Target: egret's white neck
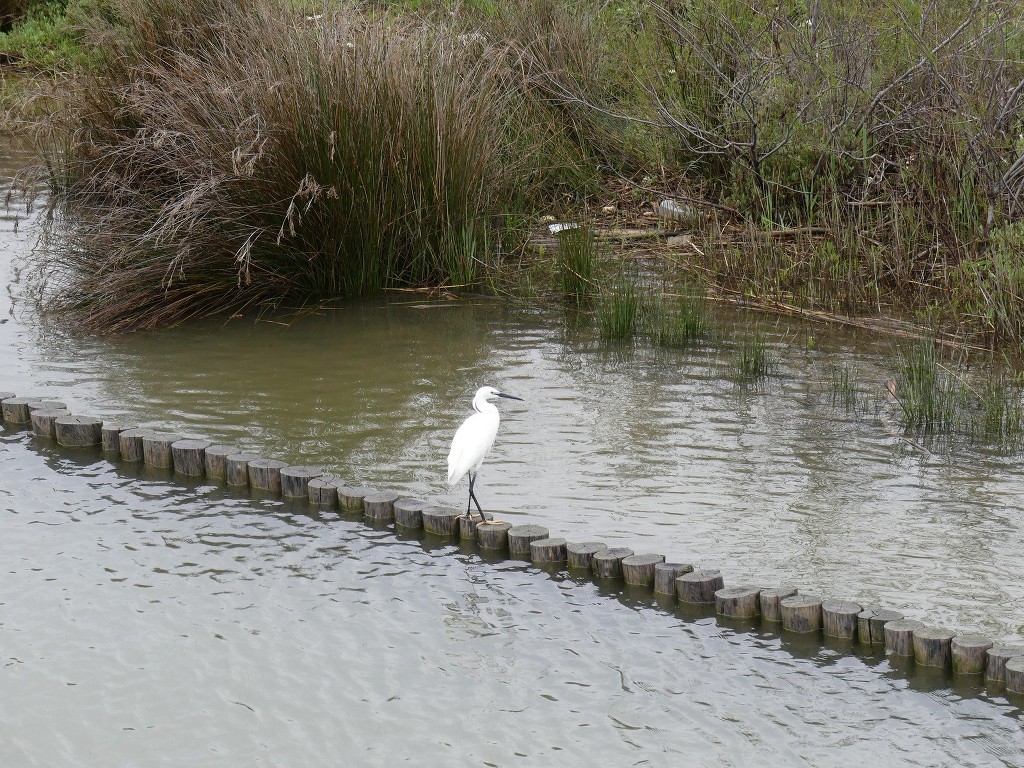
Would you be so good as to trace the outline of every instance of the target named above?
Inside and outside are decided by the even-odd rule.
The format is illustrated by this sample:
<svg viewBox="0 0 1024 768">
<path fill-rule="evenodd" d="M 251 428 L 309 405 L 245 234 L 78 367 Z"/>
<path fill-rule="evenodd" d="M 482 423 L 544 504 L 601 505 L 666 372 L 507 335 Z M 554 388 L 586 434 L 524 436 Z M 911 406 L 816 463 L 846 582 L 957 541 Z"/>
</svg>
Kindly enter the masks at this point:
<svg viewBox="0 0 1024 768">
<path fill-rule="evenodd" d="M 486 396 L 479 396 L 474 398 L 473 405 L 474 410 L 480 413 L 496 413 L 498 410 L 496 406 L 488 400 Z"/>
</svg>

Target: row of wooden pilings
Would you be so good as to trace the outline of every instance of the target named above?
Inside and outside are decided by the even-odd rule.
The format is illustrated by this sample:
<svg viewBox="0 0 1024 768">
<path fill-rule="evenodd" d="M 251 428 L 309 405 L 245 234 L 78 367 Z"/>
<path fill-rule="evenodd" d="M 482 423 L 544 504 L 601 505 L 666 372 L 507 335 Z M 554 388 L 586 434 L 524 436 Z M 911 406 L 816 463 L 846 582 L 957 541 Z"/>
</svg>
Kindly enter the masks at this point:
<svg viewBox="0 0 1024 768">
<path fill-rule="evenodd" d="M 387 491 L 345 485 L 339 478 L 314 467 L 290 465 L 203 440 L 126 424 L 106 423 L 99 418 L 72 415 L 61 401 L 0 392 L 0 414 L 7 430 L 28 429 L 65 447 L 99 448 L 110 461 L 141 462 L 186 476 L 203 476 L 235 487 L 249 487 L 288 498 L 306 498 L 311 504 L 362 515 L 375 524 L 391 523 L 407 531 L 423 530 L 433 536 L 475 541 L 479 549 L 530 561 L 539 566 L 565 565 L 570 571 L 591 573 L 596 580 L 622 580 L 688 604 L 714 604 L 718 615 L 763 623 L 790 633 L 819 633 L 882 650 L 893 656 L 913 659 L 918 665 L 941 668 L 988 683 L 1004 684 L 1010 693 L 1024 694 L 1024 646 L 997 645 L 983 635 L 958 633 L 904 617 L 899 611 L 866 608 L 853 601 L 824 599 L 787 587 L 764 588 L 747 585 L 726 587 L 720 570 L 696 569 L 690 563 L 666 562 L 665 556 L 592 542 L 570 543 L 537 524 L 519 525 L 464 516 L 460 511 Z"/>
</svg>

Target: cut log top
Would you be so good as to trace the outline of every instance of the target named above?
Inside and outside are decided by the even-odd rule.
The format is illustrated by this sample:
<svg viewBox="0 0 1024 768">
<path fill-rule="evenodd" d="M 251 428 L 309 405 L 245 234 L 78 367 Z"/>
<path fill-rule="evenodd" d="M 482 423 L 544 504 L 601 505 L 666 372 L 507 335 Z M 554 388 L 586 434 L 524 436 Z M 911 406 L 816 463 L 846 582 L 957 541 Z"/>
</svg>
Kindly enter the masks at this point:
<svg viewBox="0 0 1024 768">
<path fill-rule="evenodd" d="M 248 462 L 250 468 L 254 468 L 264 470 L 280 470 L 288 466 L 286 462 L 274 459 L 269 459 L 257 458 Z"/>
</svg>

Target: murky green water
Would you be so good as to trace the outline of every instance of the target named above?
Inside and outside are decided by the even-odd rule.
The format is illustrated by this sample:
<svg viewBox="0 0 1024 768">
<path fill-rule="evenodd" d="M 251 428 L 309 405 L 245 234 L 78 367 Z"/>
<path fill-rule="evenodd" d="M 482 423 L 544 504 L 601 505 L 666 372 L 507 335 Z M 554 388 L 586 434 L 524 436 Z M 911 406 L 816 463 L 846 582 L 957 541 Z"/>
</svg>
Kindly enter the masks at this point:
<svg viewBox="0 0 1024 768">
<path fill-rule="evenodd" d="M 22 433 L 0 432 L 0 657 L 0 764 L 5 765 L 467 765 L 678 765 L 1021 765 L 1020 705 L 998 691 L 954 686 L 950 678 L 894 669 L 884 658 L 858 656 L 660 606 L 650 599 L 539 571 L 522 563 L 491 563 L 457 547 L 426 544 L 295 504 L 243 498 L 202 482 L 188 487 L 92 458 L 84 464 Z M 560 317 L 480 301 L 427 309 L 416 301 L 364 303 L 284 323 L 233 320 L 114 340 L 76 339 L 45 330 L 21 303 L 14 269 L 32 241 L 24 221 L 13 235 L 11 213 L 0 221 L 0 278 L 13 287 L 0 298 L 0 389 L 58 395 L 75 410 L 198 434 L 288 461 L 324 465 L 349 480 L 461 505 L 465 487 L 449 491 L 443 481 L 448 442 L 478 385 L 494 384 L 526 400 L 503 404 L 503 428 L 477 488 L 484 506 L 513 522 L 538 522 L 571 539 L 599 539 L 723 570 L 727 582 L 791 586 L 898 609 L 933 623 L 1019 640 L 1024 617 L 1024 487 L 1016 461 L 972 449 L 932 456 L 905 444 L 883 419 L 852 419 L 832 407 L 828 365 L 856 358 L 868 378 L 884 379 L 888 345 L 821 328 L 775 325 L 779 375 L 757 390 L 732 383 L 732 356 L 714 351 L 672 355 L 644 347 L 611 351 Z M 814 334 L 812 352 L 790 342 Z"/>
</svg>

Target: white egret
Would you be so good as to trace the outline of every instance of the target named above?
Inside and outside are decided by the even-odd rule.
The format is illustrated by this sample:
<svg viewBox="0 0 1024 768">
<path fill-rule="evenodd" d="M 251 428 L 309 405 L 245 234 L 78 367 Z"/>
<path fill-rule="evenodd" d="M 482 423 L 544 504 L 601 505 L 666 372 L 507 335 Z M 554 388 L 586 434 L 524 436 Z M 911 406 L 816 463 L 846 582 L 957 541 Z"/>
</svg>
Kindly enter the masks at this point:
<svg viewBox="0 0 1024 768">
<path fill-rule="evenodd" d="M 468 474 L 469 478 L 469 498 L 467 502 L 467 518 L 471 516 L 471 504 L 475 504 L 481 518 L 481 522 L 485 522 L 485 516 L 474 493 L 474 486 L 478 470 L 492 447 L 498 431 L 500 419 L 498 408 L 489 401 L 493 396 L 522 401 L 522 398 L 503 393 L 493 387 L 485 386 L 477 390 L 472 403 L 475 413 L 468 417 L 455 433 L 448 458 L 448 482 L 452 487 Z"/>
</svg>

